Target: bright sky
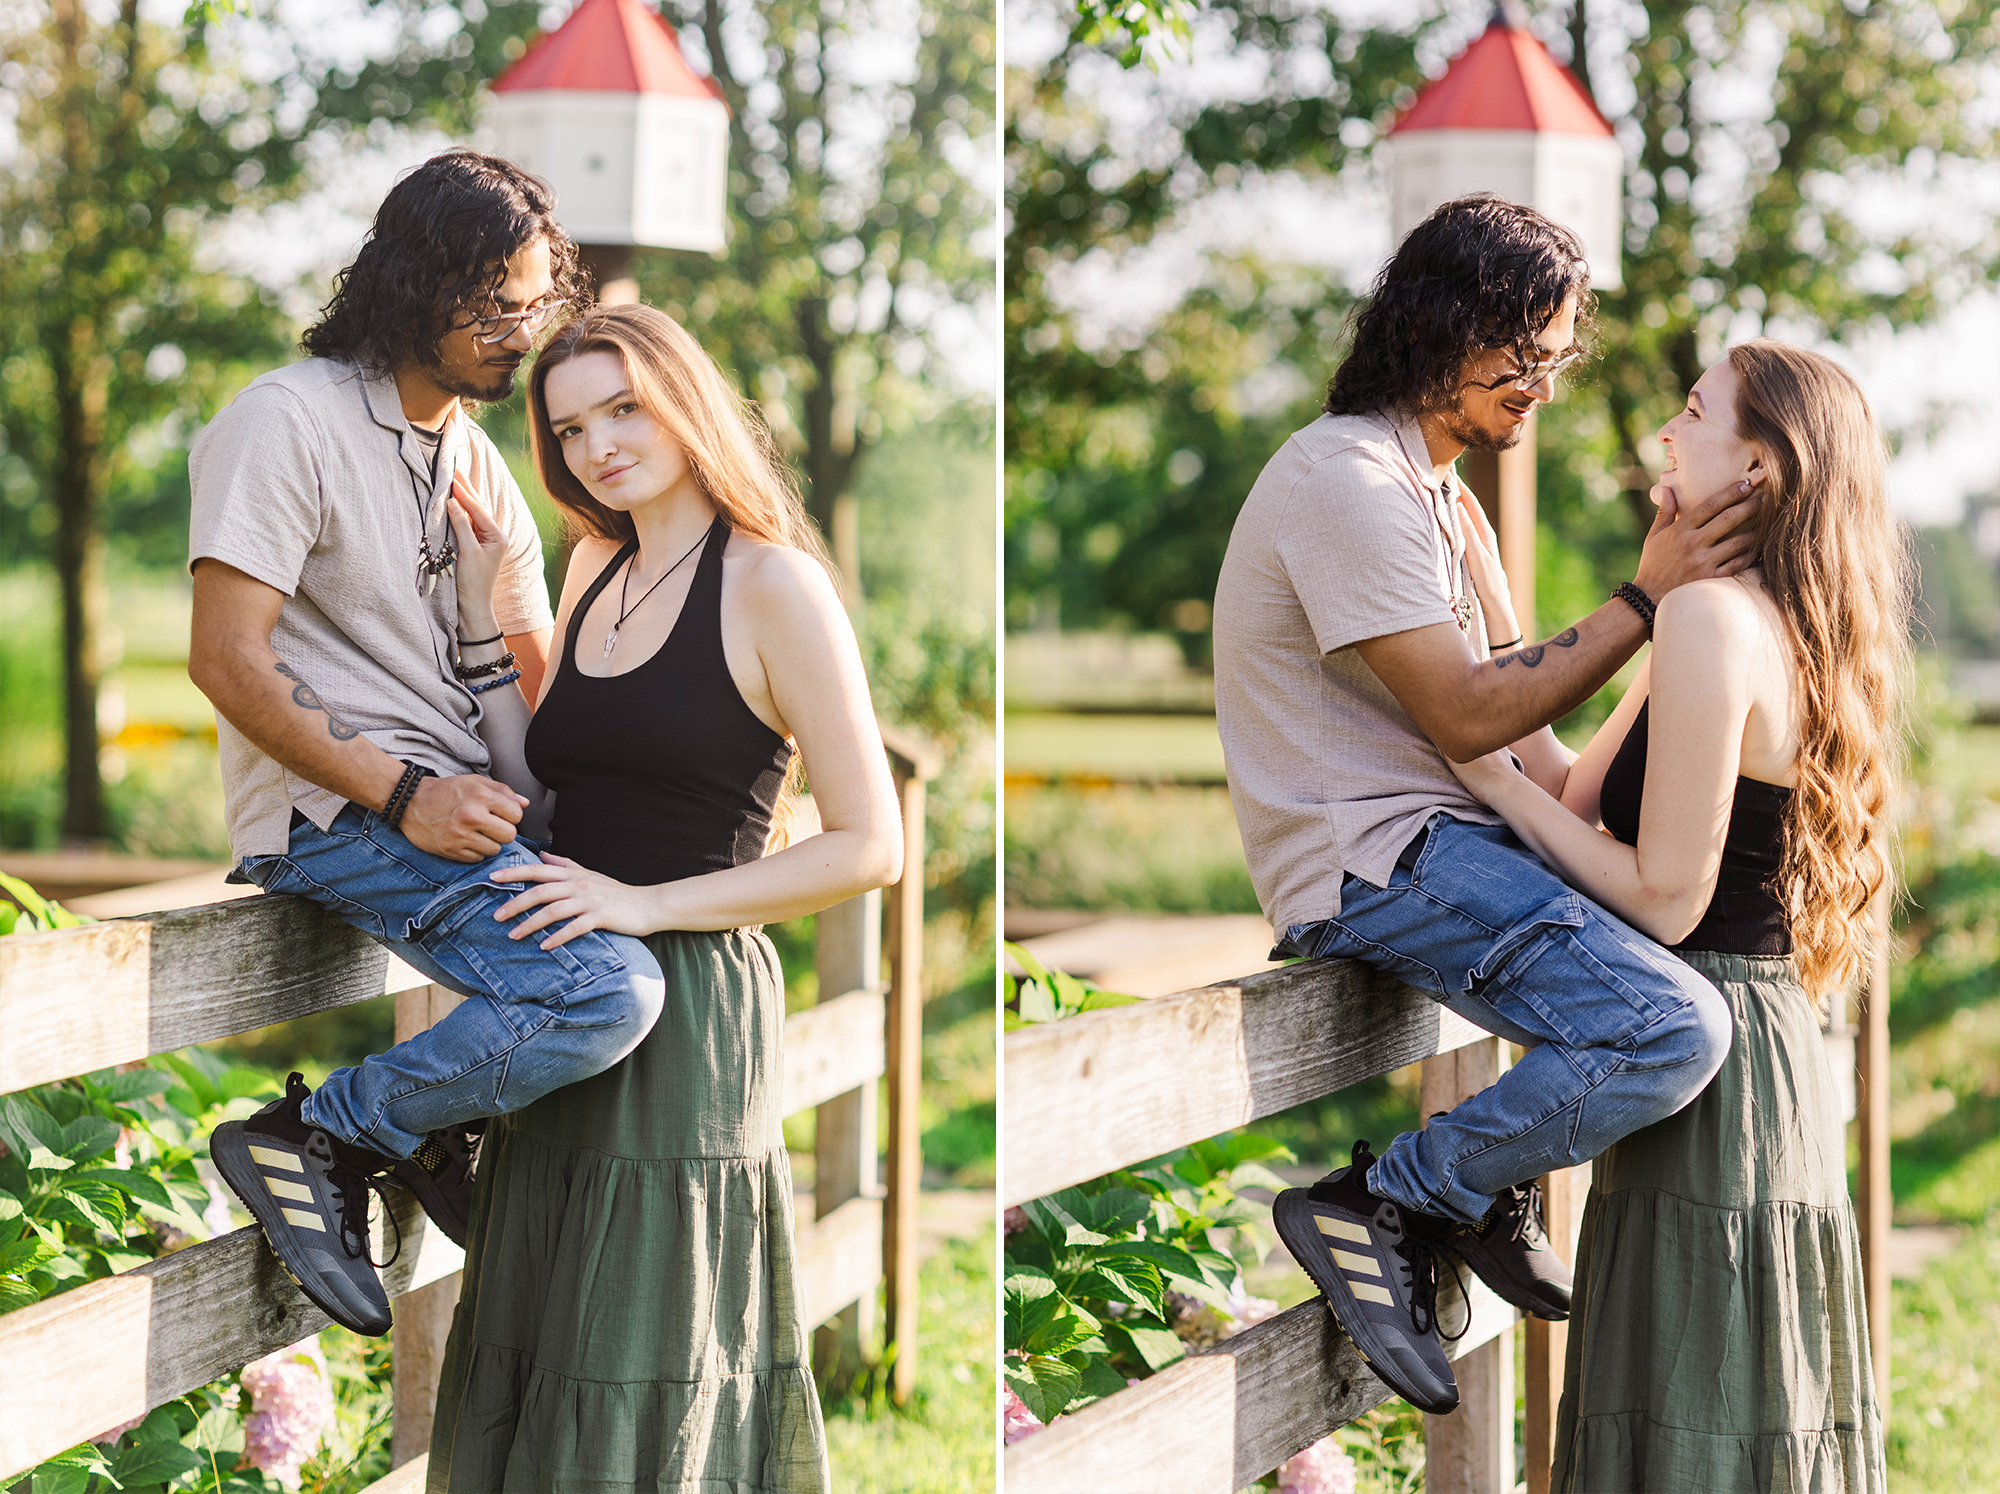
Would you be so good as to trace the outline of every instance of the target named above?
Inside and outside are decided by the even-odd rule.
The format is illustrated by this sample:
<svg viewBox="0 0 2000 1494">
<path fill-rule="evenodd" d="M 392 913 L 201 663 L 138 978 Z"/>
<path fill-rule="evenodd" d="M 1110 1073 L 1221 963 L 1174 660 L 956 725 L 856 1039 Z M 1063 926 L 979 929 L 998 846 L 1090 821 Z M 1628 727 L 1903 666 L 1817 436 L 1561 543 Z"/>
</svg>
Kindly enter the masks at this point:
<svg viewBox="0 0 2000 1494">
<path fill-rule="evenodd" d="M 1392 249 L 1386 189 L 1380 167 L 1331 185 L 1292 178 L 1265 179 L 1203 199 L 1170 231 L 1120 259 L 1095 253 L 1051 282 L 1056 295 L 1079 313 L 1078 331 L 1086 341 L 1132 342 L 1203 278 L 1207 254 L 1253 251 L 1265 261 L 1317 267 L 1359 289 Z M 1824 348 L 1854 371 L 1901 448 L 1890 475 L 1898 512 L 1920 525 L 1953 521 L 1967 497 L 2000 490 L 2000 291 L 1978 287 L 1936 325 Z M 1087 62 L 1072 75 L 1102 115 L 1113 149 L 1135 161 L 1172 153 L 1176 142 L 1155 123 L 1211 99 L 1252 95 L 1274 77 L 1270 60 L 1236 52 L 1218 17 L 1199 21 L 1191 61 L 1125 73 L 1108 59 Z M 2000 164 L 1971 180 L 1940 180 L 1927 192 L 1900 192 L 1863 205 L 1881 221 L 1955 222 L 1984 215 L 1964 212 L 1971 193 L 1988 206 L 2000 201 Z M 1009 66 L 1032 68 L 1061 48 L 1064 32 L 1047 0 L 1009 0 L 1004 43 Z M 1716 113 L 1755 114 L 1761 83 L 1731 79 L 1715 96 Z M 1334 0 L 1355 19 L 1386 21 L 1401 8 L 1384 0 Z M 1463 42 L 1476 35 L 1491 7 L 1484 0 L 1467 0 Z M 1747 70 L 1776 65 L 1754 37 L 1737 59 Z M 1616 50 L 1621 40 L 1607 24 L 1592 46 Z M 1623 71 L 1598 67 L 1608 92 L 1625 83 Z M 1284 81 L 1304 91 L 1316 80 L 1302 76 Z M 1594 28 L 1610 10 L 1600 2 L 1592 10 Z M 1604 101 L 1615 117 L 1623 102 L 1613 95 Z M 1449 53 L 1441 52 L 1426 65 L 1441 68 Z"/>
</svg>

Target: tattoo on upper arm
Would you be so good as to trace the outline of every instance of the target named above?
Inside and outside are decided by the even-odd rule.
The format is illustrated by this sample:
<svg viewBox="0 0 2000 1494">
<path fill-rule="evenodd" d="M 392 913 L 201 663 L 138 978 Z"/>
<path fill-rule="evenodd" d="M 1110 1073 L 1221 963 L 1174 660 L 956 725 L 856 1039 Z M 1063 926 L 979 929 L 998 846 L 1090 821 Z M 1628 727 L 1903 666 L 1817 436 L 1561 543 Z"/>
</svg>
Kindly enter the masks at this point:
<svg viewBox="0 0 2000 1494">
<path fill-rule="evenodd" d="M 306 709 L 324 712 L 327 716 L 329 734 L 338 740 L 347 741 L 360 735 L 360 731 L 341 720 L 327 707 L 311 686 L 306 683 L 286 663 L 278 662 L 275 667 L 277 672 L 294 683 L 292 698 L 294 703 Z"/>
<path fill-rule="evenodd" d="M 1527 669 L 1536 668 L 1544 659 L 1547 649 L 1553 647 L 1569 648 L 1575 646 L 1580 636 L 1577 629 L 1573 626 L 1544 643 L 1528 646 L 1493 660 L 1497 669 L 1518 661 Z"/>
</svg>

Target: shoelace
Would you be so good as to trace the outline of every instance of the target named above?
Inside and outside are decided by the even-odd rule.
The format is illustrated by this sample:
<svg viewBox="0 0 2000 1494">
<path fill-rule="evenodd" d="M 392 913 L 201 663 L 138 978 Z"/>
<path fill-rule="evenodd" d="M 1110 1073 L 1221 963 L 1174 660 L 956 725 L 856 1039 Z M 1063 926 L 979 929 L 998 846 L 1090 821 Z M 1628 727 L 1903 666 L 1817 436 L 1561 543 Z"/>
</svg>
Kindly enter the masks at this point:
<svg viewBox="0 0 2000 1494">
<path fill-rule="evenodd" d="M 1511 1200 L 1509 1211 L 1510 1235 L 1512 1239 L 1525 1242 L 1536 1249 L 1546 1240 L 1546 1227 L 1541 1189 L 1527 1185 L 1518 1185 L 1510 1190 Z"/>
<path fill-rule="evenodd" d="M 340 1234 L 343 1251 L 351 1258 L 365 1258 L 377 1269 L 385 1268 L 399 1260 L 401 1245 L 400 1225 L 396 1220 L 386 1193 L 386 1183 L 382 1174 L 364 1174 L 352 1169 L 336 1165 L 329 1172 L 329 1181 L 339 1201 Z M 370 1197 L 374 1194 L 382 1195 L 384 1217 L 394 1226 L 396 1235 L 395 1248 L 389 1260 L 377 1262 L 368 1253 L 368 1220 L 370 1209 Z"/>
<path fill-rule="evenodd" d="M 1420 1336 L 1436 1331 L 1441 1341 L 1455 1342 L 1464 1337 L 1470 1326 L 1469 1318 L 1456 1333 L 1446 1334 L 1439 1329 L 1436 1308 L 1440 1254 L 1427 1242 L 1407 1235 L 1392 1248 L 1403 1258 L 1410 1303 L 1409 1310 L 1413 1328 Z M 1466 1288 L 1456 1266 L 1446 1261 L 1446 1265 L 1462 1297 Z"/>
</svg>

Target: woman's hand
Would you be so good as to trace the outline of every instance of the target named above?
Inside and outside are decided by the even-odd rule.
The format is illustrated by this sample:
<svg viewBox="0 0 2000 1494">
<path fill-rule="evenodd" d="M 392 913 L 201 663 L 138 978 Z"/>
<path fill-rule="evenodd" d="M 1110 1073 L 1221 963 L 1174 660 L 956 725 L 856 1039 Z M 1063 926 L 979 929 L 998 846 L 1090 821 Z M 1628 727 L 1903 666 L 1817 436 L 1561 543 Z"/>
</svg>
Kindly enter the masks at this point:
<svg viewBox="0 0 2000 1494">
<path fill-rule="evenodd" d="M 1472 795 L 1490 808 L 1499 809 L 1495 796 L 1503 796 L 1510 785 L 1526 781 L 1511 750 L 1503 747 L 1467 763 L 1459 763 L 1446 759 L 1448 766 Z"/>
<path fill-rule="evenodd" d="M 1503 629 L 1502 639 L 1511 639 L 1519 635 L 1506 576 L 1500 561 L 1497 538 L 1478 500 L 1461 484 L 1458 491 L 1462 527 L 1466 544 L 1466 564 L 1485 619 L 1488 634 Z"/>
<path fill-rule="evenodd" d="M 585 932 L 595 930 L 639 936 L 658 931 L 654 889 L 633 887 L 589 870 L 564 857 L 544 853 L 540 864 L 508 867 L 493 873 L 492 881 L 534 883 L 495 912 L 501 922 L 534 909 L 539 910 L 509 931 L 509 937 L 518 940 L 565 919 L 563 928 L 540 942 L 541 949 L 550 950 Z"/>
<path fill-rule="evenodd" d="M 492 594 L 506 555 L 505 537 L 488 509 L 481 503 L 463 473 L 454 473 L 447 508 L 458 554 L 455 570 L 462 633 L 468 624 L 477 624 L 484 633 L 493 620 Z"/>
</svg>

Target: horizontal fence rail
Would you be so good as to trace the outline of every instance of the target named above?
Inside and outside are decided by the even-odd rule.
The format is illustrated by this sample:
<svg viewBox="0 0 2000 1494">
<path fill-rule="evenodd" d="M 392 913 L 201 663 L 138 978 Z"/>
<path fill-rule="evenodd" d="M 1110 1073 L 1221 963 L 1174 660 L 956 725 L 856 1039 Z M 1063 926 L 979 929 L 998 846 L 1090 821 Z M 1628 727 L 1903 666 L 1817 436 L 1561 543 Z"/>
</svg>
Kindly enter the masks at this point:
<svg viewBox="0 0 2000 1494">
<path fill-rule="evenodd" d="M 0 940 L 0 1094 L 428 983 L 365 937 L 300 899 L 258 896 L 225 904 Z M 0 1479 L 14 1478 L 35 1463 L 325 1327 L 329 1320 L 303 1297 L 254 1227 L 240 1229 L 0 1317 Z M 781 1110 L 789 1116 L 882 1078 L 887 994 L 875 989 L 851 991 L 786 1018 Z M 798 1288 L 804 1321 L 815 1324 L 871 1289 L 882 1271 L 883 1199 L 853 1199 L 798 1232 Z M 463 1253 L 435 1230 L 409 1195 L 396 1195 L 403 1252 L 381 1275 L 393 1299 L 461 1270 Z M 382 1260 L 393 1247 L 394 1231 L 378 1222 L 374 1255 Z"/>
<path fill-rule="evenodd" d="M 1416 989 L 1365 966 L 1322 959 L 1224 983 L 1019 1029 L 1006 1035 L 1003 1080 L 1007 1123 L 1002 1202 L 1009 1206 L 1071 1186 L 1489 1036 Z"/>
<path fill-rule="evenodd" d="M 1248 1485 L 1293 1455 L 1391 1397 L 1318 1298 L 1252 1327 L 1215 1348 L 1180 1361 L 1134 1387 L 1091 1405 L 1005 1450 L 1007 1486 L 1027 1494 L 1216 1494 Z M 1480 1283 L 1472 1285 L 1466 1333 L 1445 1349 L 1455 1360 L 1494 1340 L 1517 1316 Z M 1460 1320 L 1445 1314 L 1447 1329 Z"/>
</svg>

